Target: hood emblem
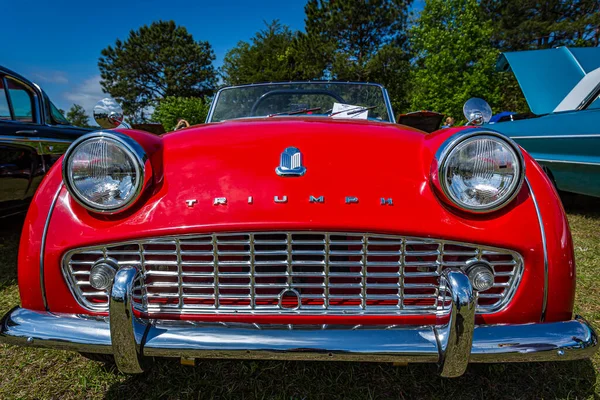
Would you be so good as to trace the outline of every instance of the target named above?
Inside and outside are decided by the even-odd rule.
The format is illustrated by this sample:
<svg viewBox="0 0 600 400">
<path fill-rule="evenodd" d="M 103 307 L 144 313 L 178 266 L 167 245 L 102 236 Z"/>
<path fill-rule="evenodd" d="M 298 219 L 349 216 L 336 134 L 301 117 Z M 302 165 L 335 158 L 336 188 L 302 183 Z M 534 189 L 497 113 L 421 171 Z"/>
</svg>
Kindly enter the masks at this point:
<svg viewBox="0 0 600 400">
<path fill-rule="evenodd" d="M 288 147 L 282 152 L 280 160 L 280 165 L 276 169 L 276 173 L 281 176 L 302 176 L 306 172 L 306 168 L 302 164 L 302 154 L 298 148 L 292 147 Z"/>
</svg>

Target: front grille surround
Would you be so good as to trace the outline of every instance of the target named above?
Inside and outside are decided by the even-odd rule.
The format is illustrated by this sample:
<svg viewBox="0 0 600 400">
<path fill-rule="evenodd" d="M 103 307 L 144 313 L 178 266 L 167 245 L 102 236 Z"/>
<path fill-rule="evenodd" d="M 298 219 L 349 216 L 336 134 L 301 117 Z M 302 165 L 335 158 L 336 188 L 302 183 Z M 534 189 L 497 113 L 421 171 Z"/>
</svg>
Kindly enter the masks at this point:
<svg viewBox="0 0 600 400">
<path fill-rule="evenodd" d="M 389 315 L 428 315 L 446 312 L 450 304 L 444 285 L 440 278 L 443 268 L 464 267 L 469 260 L 480 259 L 490 262 L 497 277 L 494 289 L 479 294 L 477 313 L 484 314 L 498 312 L 510 302 L 520 282 L 523 271 L 523 259 L 518 253 L 510 250 L 446 240 L 371 233 L 294 231 L 290 232 L 238 232 L 158 237 L 75 249 L 65 254 L 62 265 L 63 273 L 76 300 L 87 310 L 108 311 L 108 291 L 95 291 L 89 285 L 89 269 L 98 260 L 112 258 L 122 265 L 134 265 L 142 272 L 134 288 L 134 308 L 150 314 L 203 314 L 218 313 L 255 314 L 350 315 L 362 314 Z"/>
</svg>

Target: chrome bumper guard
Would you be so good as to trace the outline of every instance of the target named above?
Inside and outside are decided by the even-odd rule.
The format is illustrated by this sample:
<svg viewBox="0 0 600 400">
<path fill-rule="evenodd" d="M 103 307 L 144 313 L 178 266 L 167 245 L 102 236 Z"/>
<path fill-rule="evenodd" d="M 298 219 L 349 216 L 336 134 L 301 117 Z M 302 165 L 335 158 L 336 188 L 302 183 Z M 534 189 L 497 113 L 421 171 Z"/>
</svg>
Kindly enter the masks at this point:
<svg viewBox="0 0 600 400">
<path fill-rule="evenodd" d="M 454 377 L 463 375 L 469 362 L 480 363 L 574 360 L 589 357 L 596 351 L 598 343 L 596 334 L 590 325 L 581 318 L 563 322 L 514 325 L 490 325 L 474 326 L 476 296 L 466 275 L 458 269 L 448 269 L 443 276 L 453 303 L 449 315 L 444 316 L 444 324 L 429 326 L 267 325 L 240 323 L 200 323 L 188 321 L 141 320 L 134 317 L 131 301 L 132 288 L 137 272 L 134 267 L 124 267 L 117 272 L 111 293 L 109 318 L 100 318 L 69 314 L 58 314 L 15 308 L 5 315 L 0 322 L 0 342 L 11 344 L 52 348 L 92 353 L 113 354 L 120 370 L 127 373 L 142 373 L 146 360 L 151 357 L 304 360 L 367 361 L 405 363 L 439 363 L 441 376 Z"/>
</svg>

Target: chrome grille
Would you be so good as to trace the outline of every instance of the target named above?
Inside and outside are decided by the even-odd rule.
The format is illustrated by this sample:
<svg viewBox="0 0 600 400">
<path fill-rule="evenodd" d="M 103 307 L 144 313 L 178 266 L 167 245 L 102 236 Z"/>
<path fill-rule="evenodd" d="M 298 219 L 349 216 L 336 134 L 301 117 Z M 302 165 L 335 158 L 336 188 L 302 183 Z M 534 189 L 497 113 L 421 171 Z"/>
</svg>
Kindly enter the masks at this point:
<svg viewBox="0 0 600 400">
<path fill-rule="evenodd" d="M 63 271 L 74 295 L 84 307 L 94 310 L 108 310 L 108 292 L 94 290 L 89 284 L 89 271 L 96 260 L 112 258 L 122 265 L 134 265 L 142 272 L 133 292 L 136 309 L 150 313 L 207 313 L 218 312 L 336 314 L 371 313 L 388 314 L 430 314 L 445 309 L 450 303 L 439 277 L 444 268 L 464 266 L 468 260 L 481 259 L 488 261 L 494 269 L 495 283 L 494 288 L 479 294 L 478 313 L 489 313 L 499 310 L 510 300 L 520 280 L 523 267 L 521 256 L 514 251 L 448 241 L 378 234 L 294 232 L 258 232 L 254 233 L 227 233 L 157 238 L 77 249 L 66 254 L 63 261 Z"/>
</svg>

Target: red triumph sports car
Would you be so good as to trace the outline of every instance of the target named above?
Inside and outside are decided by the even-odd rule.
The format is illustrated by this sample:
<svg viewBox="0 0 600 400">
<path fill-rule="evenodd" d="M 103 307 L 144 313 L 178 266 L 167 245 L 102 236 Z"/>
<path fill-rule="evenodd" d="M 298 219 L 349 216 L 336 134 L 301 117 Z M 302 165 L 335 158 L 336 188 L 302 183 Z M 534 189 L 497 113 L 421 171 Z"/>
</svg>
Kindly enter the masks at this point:
<svg viewBox="0 0 600 400">
<path fill-rule="evenodd" d="M 439 364 L 442 376 L 461 376 L 469 363 L 572 360 L 591 356 L 597 348 L 597 336 L 585 320 L 573 316 L 575 266 L 569 226 L 556 191 L 537 163 L 513 141 L 489 129 L 473 126 L 443 129 L 430 133 L 396 123 L 385 88 L 370 83 L 301 82 L 242 86 L 223 89 L 215 96 L 206 124 L 158 136 L 130 129 L 103 130 L 87 134 L 72 144 L 62 160 L 47 174 L 31 205 L 23 231 L 18 264 L 21 304 L 3 317 L 0 326 L 0 342 L 72 350 L 95 358 L 111 356 L 124 373 L 142 372 L 153 357 L 177 357 L 190 364 L 196 358 L 335 360 Z M 98 122 L 105 128 L 115 127 L 122 117 L 118 110 L 98 107 Z"/>
</svg>

